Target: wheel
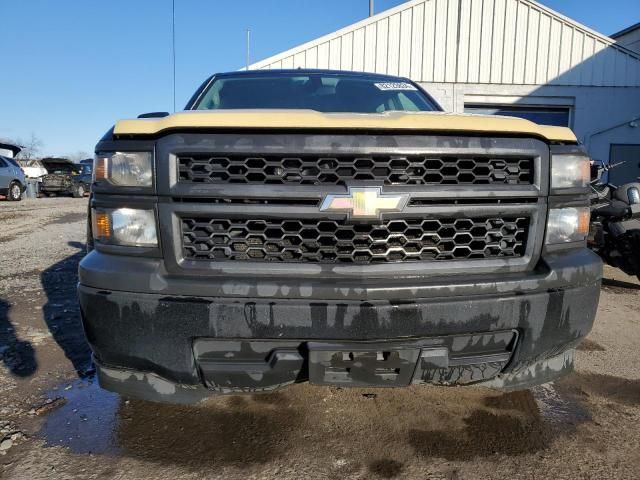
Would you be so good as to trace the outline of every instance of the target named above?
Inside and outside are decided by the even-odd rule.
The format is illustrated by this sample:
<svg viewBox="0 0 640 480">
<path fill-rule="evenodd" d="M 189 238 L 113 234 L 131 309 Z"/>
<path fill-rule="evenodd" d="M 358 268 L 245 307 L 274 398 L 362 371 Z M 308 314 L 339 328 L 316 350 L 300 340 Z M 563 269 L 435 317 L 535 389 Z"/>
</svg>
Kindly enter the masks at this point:
<svg viewBox="0 0 640 480">
<path fill-rule="evenodd" d="M 12 182 L 9 187 L 8 192 L 8 199 L 11 201 L 20 201 L 22 198 L 22 189 L 19 183 L 15 182 Z"/>
<path fill-rule="evenodd" d="M 84 186 L 82 185 L 78 185 L 73 188 L 73 197 L 76 198 L 80 198 L 84 197 L 85 191 Z"/>
</svg>

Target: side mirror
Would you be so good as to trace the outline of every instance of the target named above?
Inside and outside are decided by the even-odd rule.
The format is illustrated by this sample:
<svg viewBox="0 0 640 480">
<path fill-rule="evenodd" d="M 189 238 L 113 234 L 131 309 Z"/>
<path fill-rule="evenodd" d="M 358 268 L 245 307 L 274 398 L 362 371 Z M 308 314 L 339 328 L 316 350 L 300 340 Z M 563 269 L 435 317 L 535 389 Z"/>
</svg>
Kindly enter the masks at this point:
<svg viewBox="0 0 640 480">
<path fill-rule="evenodd" d="M 142 119 L 145 118 L 161 118 L 169 116 L 171 114 L 168 112 L 152 112 L 148 113 L 145 113 L 138 116 L 138 118 Z"/>
</svg>

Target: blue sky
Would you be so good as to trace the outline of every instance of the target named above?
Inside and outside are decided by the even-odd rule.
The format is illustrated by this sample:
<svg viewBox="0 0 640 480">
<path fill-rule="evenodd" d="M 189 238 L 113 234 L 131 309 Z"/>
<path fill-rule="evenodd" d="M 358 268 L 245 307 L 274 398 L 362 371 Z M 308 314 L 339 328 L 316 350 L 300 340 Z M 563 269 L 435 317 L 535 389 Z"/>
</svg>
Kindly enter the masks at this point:
<svg viewBox="0 0 640 480">
<path fill-rule="evenodd" d="M 115 120 L 145 112 L 172 109 L 171 21 L 171 0 L 0 0 L 0 63 L 0 137 L 27 138 L 33 132 L 44 141 L 44 153 L 62 155 L 82 151 L 91 152 L 96 142 Z M 368 0 L 176 0 L 177 46 L 177 102 L 180 109 L 198 85 L 212 72 L 238 69 L 245 63 L 245 30 L 249 26 L 253 33 L 252 60 L 258 60 L 362 19 L 368 14 Z M 611 34 L 640 20 L 640 0 L 542 0 L 544 4 L 605 34 Z M 380 11 L 401 4 L 404 0 L 376 0 L 376 10 Z"/>
</svg>

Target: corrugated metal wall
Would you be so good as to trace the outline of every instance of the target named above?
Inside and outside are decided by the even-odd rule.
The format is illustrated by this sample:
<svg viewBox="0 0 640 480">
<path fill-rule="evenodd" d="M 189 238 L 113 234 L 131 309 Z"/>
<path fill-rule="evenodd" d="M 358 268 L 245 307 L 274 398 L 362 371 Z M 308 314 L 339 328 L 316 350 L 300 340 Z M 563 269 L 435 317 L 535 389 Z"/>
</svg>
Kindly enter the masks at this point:
<svg viewBox="0 0 640 480">
<path fill-rule="evenodd" d="M 621 45 L 637 53 L 640 53 L 640 23 L 635 29 L 615 38 L 616 42 Z"/>
<path fill-rule="evenodd" d="M 414 0 L 369 19 L 255 64 L 251 68 L 326 68 L 375 72 L 404 76 L 423 82 L 515 84 L 529 85 L 640 86 L 640 57 L 614 45 L 612 40 L 588 29 L 530 0 Z"/>
</svg>

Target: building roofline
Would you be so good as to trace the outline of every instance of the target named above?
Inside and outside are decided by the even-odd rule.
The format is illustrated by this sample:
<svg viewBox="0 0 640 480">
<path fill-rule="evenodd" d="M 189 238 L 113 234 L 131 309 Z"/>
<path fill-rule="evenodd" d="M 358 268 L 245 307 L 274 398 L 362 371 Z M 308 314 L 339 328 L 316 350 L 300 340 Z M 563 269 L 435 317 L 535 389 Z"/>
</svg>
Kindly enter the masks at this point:
<svg viewBox="0 0 640 480">
<path fill-rule="evenodd" d="M 610 38 L 615 39 L 625 35 L 634 31 L 640 29 L 640 22 L 637 23 L 611 35 L 610 34 Z"/>
<path fill-rule="evenodd" d="M 253 70 L 260 69 L 264 65 L 286 58 L 293 50 L 300 51 L 308 48 L 323 41 L 329 41 L 342 35 L 352 30 L 374 23 L 382 18 L 388 17 L 411 7 L 425 2 L 425 0 L 409 0 L 389 9 L 380 12 L 374 15 L 355 22 L 332 32 L 325 34 L 303 43 L 299 44 L 273 55 L 252 63 L 248 68 Z M 246 68 L 240 69 L 245 70 Z"/>
<path fill-rule="evenodd" d="M 374 16 L 368 17 L 339 29 L 306 42 L 296 45 L 285 50 L 252 63 L 249 67 L 250 70 L 254 70 L 261 69 L 265 66 L 284 59 L 298 52 L 303 51 L 341 36 L 347 33 L 376 22 L 381 19 L 390 17 L 402 11 L 424 3 L 431 0 L 407 0 L 407 1 L 387 10 L 382 11 Z M 544 5 L 536 0 L 515 0 L 537 10 L 568 24 L 581 30 L 586 34 L 600 41 L 609 46 L 635 58 L 635 59 L 640 60 L 639 54 L 620 45 L 612 38 L 588 27 L 582 23 Z"/>
</svg>

